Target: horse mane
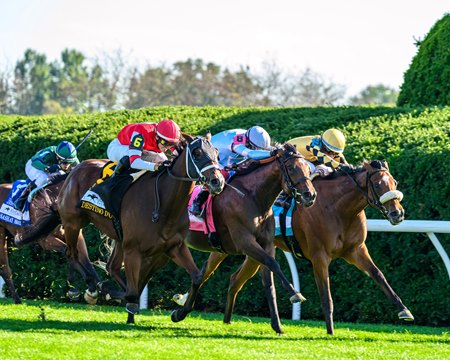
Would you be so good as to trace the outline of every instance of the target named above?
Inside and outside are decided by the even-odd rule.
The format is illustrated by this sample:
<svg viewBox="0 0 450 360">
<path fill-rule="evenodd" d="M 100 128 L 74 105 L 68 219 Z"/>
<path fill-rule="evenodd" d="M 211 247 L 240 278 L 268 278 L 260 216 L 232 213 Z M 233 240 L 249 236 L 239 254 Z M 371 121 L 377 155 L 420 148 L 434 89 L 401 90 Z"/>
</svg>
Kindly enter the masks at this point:
<svg viewBox="0 0 450 360">
<path fill-rule="evenodd" d="M 370 162 L 370 164 L 373 168 L 381 170 L 387 170 L 386 168 L 380 160 L 363 160 L 363 163 L 359 165 L 354 167 L 352 165 L 350 171 L 346 172 L 343 171 L 338 169 L 327 176 L 321 179 L 330 180 L 347 175 L 352 175 L 365 171 L 365 168 L 363 164 L 366 162 Z"/>
</svg>

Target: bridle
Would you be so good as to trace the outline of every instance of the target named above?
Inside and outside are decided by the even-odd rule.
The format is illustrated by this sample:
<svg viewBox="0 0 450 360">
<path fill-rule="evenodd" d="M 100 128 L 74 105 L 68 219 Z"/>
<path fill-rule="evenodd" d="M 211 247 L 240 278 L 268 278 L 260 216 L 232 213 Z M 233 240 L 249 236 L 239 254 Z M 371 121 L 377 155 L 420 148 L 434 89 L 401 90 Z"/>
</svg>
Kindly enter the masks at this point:
<svg viewBox="0 0 450 360">
<path fill-rule="evenodd" d="M 206 176 L 204 174 L 207 170 L 214 169 L 219 169 L 218 163 L 214 161 L 211 155 L 208 151 L 204 151 L 205 157 L 206 158 L 202 158 L 201 162 L 206 163 L 201 165 L 200 162 L 195 160 L 192 154 L 194 150 L 201 147 L 202 139 L 198 137 L 197 139 L 188 144 L 186 148 L 186 169 L 187 177 L 180 176 L 174 175 L 172 171 L 168 167 L 167 170 L 169 176 L 176 180 L 183 181 L 198 181 L 203 184 L 205 184 L 207 180 Z M 212 162 L 211 164 L 207 165 L 206 164 Z"/>
<path fill-rule="evenodd" d="M 282 173 L 285 183 L 295 199 L 302 194 L 297 190 L 296 186 L 302 182 L 310 179 L 310 177 L 304 176 L 300 177 L 298 181 L 294 183 L 287 169 L 286 163 L 290 160 L 295 158 L 296 159 L 305 159 L 305 157 L 299 154 L 289 151 L 286 157 L 283 154 L 283 158 L 275 157 L 278 163 Z"/>
<path fill-rule="evenodd" d="M 192 182 L 198 181 L 202 184 L 207 184 L 207 179 L 203 172 L 213 168 L 219 169 L 218 163 L 214 161 L 210 151 L 203 151 L 204 155 L 201 160 L 195 160 L 192 154 L 193 151 L 198 148 L 202 148 L 203 141 L 202 138 L 197 138 L 185 147 L 186 157 L 186 171 L 187 177 L 183 176 L 178 176 L 173 173 L 169 167 L 167 167 L 162 171 L 157 174 L 154 191 L 155 195 L 155 208 L 152 214 L 152 222 L 158 222 L 159 220 L 160 199 L 159 194 L 158 187 L 160 176 L 167 171 L 168 175 L 172 178 L 179 181 Z M 178 147 L 176 150 L 180 152 L 185 149 Z M 210 149 L 213 149 L 212 145 Z"/>
<path fill-rule="evenodd" d="M 400 201 L 403 199 L 403 193 L 398 190 L 391 190 L 381 195 L 377 194 L 375 187 L 371 179 L 373 175 L 382 172 L 388 175 L 393 178 L 387 169 L 378 169 L 370 173 L 367 169 L 366 179 L 366 183 L 367 193 L 362 189 L 356 181 L 350 174 L 346 173 L 352 180 L 355 184 L 358 189 L 363 195 L 366 199 L 368 203 L 371 207 L 376 209 L 380 211 L 383 216 L 388 220 L 388 211 L 384 205 L 386 203 L 391 200 L 396 199 Z M 370 195 L 371 192 L 372 198 Z"/>
</svg>

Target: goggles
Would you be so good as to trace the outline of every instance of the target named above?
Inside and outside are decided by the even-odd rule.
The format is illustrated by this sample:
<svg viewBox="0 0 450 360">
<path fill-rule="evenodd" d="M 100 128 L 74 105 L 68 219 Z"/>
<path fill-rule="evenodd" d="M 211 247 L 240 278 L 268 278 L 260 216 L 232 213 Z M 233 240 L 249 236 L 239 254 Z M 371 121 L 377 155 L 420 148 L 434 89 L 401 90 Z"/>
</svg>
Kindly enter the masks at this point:
<svg viewBox="0 0 450 360">
<path fill-rule="evenodd" d="M 170 142 L 164 139 L 160 138 L 159 137 L 159 142 L 162 146 L 167 147 L 172 147 L 176 146 L 177 143 L 173 142 Z"/>
</svg>

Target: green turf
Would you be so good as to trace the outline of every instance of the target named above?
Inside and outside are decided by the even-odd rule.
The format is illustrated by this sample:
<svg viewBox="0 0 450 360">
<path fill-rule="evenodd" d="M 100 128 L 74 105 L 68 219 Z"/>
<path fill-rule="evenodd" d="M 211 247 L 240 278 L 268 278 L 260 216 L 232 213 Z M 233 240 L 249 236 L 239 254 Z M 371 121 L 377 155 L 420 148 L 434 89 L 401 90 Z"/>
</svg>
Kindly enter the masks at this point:
<svg viewBox="0 0 450 360">
<path fill-rule="evenodd" d="M 282 321 L 286 335 L 278 336 L 271 329 L 268 319 L 260 318 L 235 317 L 231 325 L 222 324 L 222 314 L 193 313 L 180 323 L 172 323 L 169 312 L 145 310 L 136 317 L 136 325 L 126 325 L 126 311 L 120 307 L 57 304 L 53 302 L 37 301 L 27 301 L 22 305 L 15 305 L 3 299 L 0 303 L 0 359 L 184 359 L 296 359 L 441 359 L 450 358 L 450 337 L 448 329 L 407 325 L 403 326 L 336 323 L 336 336 L 327 336 L 323 322 L 303 321 Z"/>
</svg>

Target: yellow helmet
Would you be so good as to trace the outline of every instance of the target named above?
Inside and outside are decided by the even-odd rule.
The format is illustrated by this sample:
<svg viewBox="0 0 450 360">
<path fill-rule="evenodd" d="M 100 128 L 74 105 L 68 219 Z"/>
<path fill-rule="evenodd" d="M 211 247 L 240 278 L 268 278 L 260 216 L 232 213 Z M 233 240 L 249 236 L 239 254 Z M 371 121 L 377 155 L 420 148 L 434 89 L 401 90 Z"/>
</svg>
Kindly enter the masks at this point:
<svg viewBox="0 0 450 360">
<path fill-rule="evenodd" d="M 322 136 L 322 142 L 323 144 L 327 149 L 336 153 L 341 153 L 344 151 L 345 145 L 345 137 L 342 132 L 336 129 L 332 128 L 325 131 Z"/>
</svg>

